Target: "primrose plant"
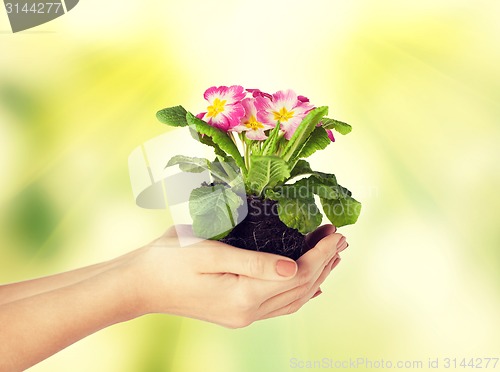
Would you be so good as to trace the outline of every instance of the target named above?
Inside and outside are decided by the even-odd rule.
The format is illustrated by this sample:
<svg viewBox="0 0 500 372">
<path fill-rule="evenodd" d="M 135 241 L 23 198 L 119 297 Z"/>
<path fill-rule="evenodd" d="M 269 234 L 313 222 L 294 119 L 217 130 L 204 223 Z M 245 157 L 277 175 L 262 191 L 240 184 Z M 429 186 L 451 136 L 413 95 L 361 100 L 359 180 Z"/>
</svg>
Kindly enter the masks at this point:
<svg viewBox="0 0 500 372">
<path fill-rule="evenodd" d="M 214 159 L 197 158 L 184 155 L 173 156 L 166 166 L 177 165 L 184 172 L 210 172 L 213 182 L 202 184 L 191 192 L 189 204 L 194 233 L 201 238 L 224 240 L 242 248 L 279 252 L 297 258 L 304 249 L 303 236 L 319 226 L 323 217 L 316 203 L 318 199 L 327 218 L 337 227 L 355 223 L 361 210 L 361 204 L 352 197 L 350 191 L 338 184 L 335 175 L 312 170 L 308 162 L 304 159 L 325 148 L 335 140 L 332 130 L 344 135 L 351 131 L 351 125 L 327 117 L 328 106 L 314 107 L 306 97 L 297 94 L 291 90 L 281 90 L 271 95 L 256 89 L 245 89 L 241 85 L 212 87 L 205 91 L 206 111 L 195 116 L 179 105 L 158 111 L 157 117 L 162 123 L 177 127 L 188 127 L 194 139 L 214 149 Z M 293 236 L 301 238 L 298 253 L 287 254 L 288 247 L 276 250 L 276 238 L 279 234 L 281 245 L 291 245 L 286 237 Z M 273 247 L 262 249 L 271 240 Z"/>
</svg>

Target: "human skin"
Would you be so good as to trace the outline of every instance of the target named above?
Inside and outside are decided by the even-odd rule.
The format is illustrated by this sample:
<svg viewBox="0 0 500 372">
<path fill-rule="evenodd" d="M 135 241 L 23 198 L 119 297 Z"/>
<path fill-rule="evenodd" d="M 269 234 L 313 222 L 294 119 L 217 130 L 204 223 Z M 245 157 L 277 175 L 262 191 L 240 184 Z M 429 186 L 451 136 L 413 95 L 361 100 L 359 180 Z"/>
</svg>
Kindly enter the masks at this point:
<svg viewBox="0 0 500 372">
<path fill-rule="evenodd" d="M 232 328 L 245 327 L 258 320 L 294 313 L 310 299 L 321 293 L 319 287 L 340 260 L 339 253 L 348 246 L 345 240 L 331 225 L 325 225 L 309 235 L 307 241 L 311 249 L 296 262 L 285 257 L 262 252 L 254 252 L 232 247 L 216 241 L 205 241 L 181 248 L 173 227 L 159 238 L 143 247 L 113 260 L 53 276 L 0 286 L 0 371 L 21 371 L 43 360 L 79 340 L 101 329 L 151 313 L 162 313 L 190 317 Z"/>
</svg>

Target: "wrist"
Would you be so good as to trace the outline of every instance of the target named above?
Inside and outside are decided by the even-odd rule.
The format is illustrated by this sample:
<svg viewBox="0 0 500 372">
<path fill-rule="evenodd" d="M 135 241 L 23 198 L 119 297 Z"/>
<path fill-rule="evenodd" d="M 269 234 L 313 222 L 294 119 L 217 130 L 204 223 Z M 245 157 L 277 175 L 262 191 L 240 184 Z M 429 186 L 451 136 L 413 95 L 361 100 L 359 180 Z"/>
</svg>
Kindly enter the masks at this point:
<svg viewBox="0 0 500 372">
<path fill-rule="evenodd" d="M 152 278 L 151 271 L 146 268 L 144 253 L 146 253 L 146 249 L 142 248 L 132 257 L 124 257 L 117 261 L 111 270 L 116 271 L 116 275 L 120 283 L 120 288 L 121 298 L 123 302 L 123 306 L 129 314 L 124 314 L 131 318 L 136 318 L 154 312 L 155 305 L 151 302 L 154 295 L 154 282 Z"/>
</svg>

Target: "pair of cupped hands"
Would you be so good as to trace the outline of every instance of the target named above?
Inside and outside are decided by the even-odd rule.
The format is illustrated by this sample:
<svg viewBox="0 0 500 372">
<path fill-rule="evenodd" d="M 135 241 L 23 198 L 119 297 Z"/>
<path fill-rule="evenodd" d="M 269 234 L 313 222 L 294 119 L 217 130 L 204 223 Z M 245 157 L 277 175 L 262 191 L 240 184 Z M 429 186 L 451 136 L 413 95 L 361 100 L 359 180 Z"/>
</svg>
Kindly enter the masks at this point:
<svg viewBox="0 0 500 372">
<path fill-rule="evenodd" d="M 194 318 L 233 328 L 244 327 L 258 320 L 294 313 L 313 297 L 321 294 L 320 286 L 340 260 L 340 254 L 348 245 L 344 237 L 336 232 L 332 225 L 324 225 L 306 237 L 308 249 L 297 261 L 274 254 L 244 250 L 216 241 L 198 241 L 188 245 L 180 245 L 186 237 L 194 239 L 189 226 L 174 226 L 159 238 L 141 248 L 109 261 L 54 275 L 22 282 L 0 285 L 0 371 L 18 371 L 26 369 L 77 341 L 106 327 L 152 313 L 164 313 Z"/>
<path fill-rule="evenodd" d="M 339 255 L 348 245 L 344 236 L 336 232 L 336 228 L 330 224 L 322 226 L 306 236 L 306 242 L 309 249 L 297 261 L 278 255 L 235 248 L 217 241 L 205 241 L 182 247 L 180 246 L 178 236 L 190 234 L 190 227 L 186 225 L 172 227 L 163 235 L 149 244 L 120 258 L 122 262 L 128 262 L 132 276 L 138 289 L 135 293 L 140 293 L 141 313 L 166 313 L 200 319 L 231 328 L 239 328 L 244 327 L 258 320 L 294 313 L 310 300 L 322 293 L 320 286 L 341 260 Z"/>
</svg>

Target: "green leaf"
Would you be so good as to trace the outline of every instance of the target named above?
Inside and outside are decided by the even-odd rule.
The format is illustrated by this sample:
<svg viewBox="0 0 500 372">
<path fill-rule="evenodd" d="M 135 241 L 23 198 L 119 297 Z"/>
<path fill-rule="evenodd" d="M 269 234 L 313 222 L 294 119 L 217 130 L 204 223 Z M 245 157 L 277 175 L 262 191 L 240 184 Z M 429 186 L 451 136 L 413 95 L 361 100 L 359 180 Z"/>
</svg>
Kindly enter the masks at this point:
<svg viewBox="0 0 500 372">
<path fill-rule="evenodd" d="M 290 176 L 290 171 L 286 162 L 281 158 L 277 156 L 258 156 L 256 155 L 251 157 L 250 162 L 250 167 L 247 178 L 249 185 L 247 185 L 252 193 L 260 195 L 265 188 L 272 188 Z"/>
<path fill-rule="evenodd" d="M 310 136 L 304 144 L 297 156 L 293 159 L 291 159 L 291 162 L 294 162 L 296 159 L 309 157 L 316 151 L 325 149 L 331 142 L 325 129 L 321 127 L 316 127 Z"/>
<path fill-rule="evenodd" d="M 186 118 L 187 111 L 181 106 L 176 106 L 174 107 L 166 108 L 158 111 L 156 115 L 157 118 L 161 123 L 166 124 L 171 126 L 180 127 L 186 126 L 188 124 Z"/>
<path fill-rule="evenodd" d="M 199 134 L 209 136 L 214 144 L 222 151 L 226 154 L 232 156 L 237 165 L 243 170 L 243 173 L 246 173 L 246 169 L 243 158 L 240 153 L 237 147 L 227 133 L 217 128 L 211 126 L 202 120 L 196 117 L 192 114 L 188 112 L 186 116 L 187 121 L 190 126 L 196 129 Z M 203 143 L 204 139 L 202 139 L 199 141 Z"/>
<path fill-rule="evenodd" d="M 185 171 L 183 172 L 199 173 L 210 169 L 210 161 L 207 159 L 194 157 L 190 157 L 181 155 L 178 155 L 171 158 L 167 164 L 167 168 L 168 167 L 176 165 L 179 165 L 180 170 Z"/>
<path fill-rule="evenodd" d="M 193 220 L 193 231 L 195 235 L 201 238 L 218 240 L 227 235 L 234 227 L 238 218 L 238 207 L 243 204 L 243 199 L 230 189 L 222 185 L 216 185 L 214 186 L 203 186 L 192 191 L 190 195 L 189 206 L 190 214 Z"/>
<path fill-rule="evenodd" d="M 322 127 L 326 129 L 333 129 L 343 135 L 345 135 L 351 132 L 352 130 L 352 126 L 346 123 L 333 119 L 327 118 L 323 118 L 322 121 Z"/>
<path fill-rule="evenodd" d="M 280 124 L 278 123 L 270 132 L 268 137 L 264 142 L 262 145 L 262 150 L 260 154 L 263 155 L 272 155 L 276 154 L 280 133 Z"/>
<path fill-rule="evenodd" d="M 189 128 L 192 138 L 205 145 L 213 147 L 214 151 L 217 156 L 221 156 L 224 158 L 230 158 L 218 145 L 214 143 L 210 136 L 203 136 L 199 134 L 196 130 L 197 129 Z"/>
<path fill-rule="evenodd" d="M 310 182 L 313 193 L 321 197 L 332 199 L 340 196 L 338 195 L 342 195 L 342 191 L 339 188 L 335 175 L 333 174 L 318 172 L 314 172 L 307 180 Z"/>
<path fill-rule="evenodd" d="M 236 186 L 241 187 L 243 186 L 238 184 L 243 182 L 243 180 L 240 176 L 240 169 L 231 158 L 229 161 L 217 159 L 211 162 L 207 159 L 194 157 L 190 157 L 182 155 L 175 156 L 168 162 L 166 167 L 178 165 L 181 171 L 195 173 L 200 173 L 207 170 L 212 176 L 215 183 L 225 183 L 229 185 L 234 189 Z"/>
<path fill-rule="evenodd" d="M 314 207 L 309 205 L 314 202 L 314 194 L 319 196 L 326 216 L 337 227 L 355 223 L 360 213 L 361 208 L 361 204 L 353 198 L 351 192 L 338 184 L 334 175 L 320 172 L 314 172 L 311 176 L 302 179 L 290 185 L 275 186 L 274 190 L 266 190 L 265 194 L 266 198 L 273 200 L 278 201 L 278 210 L 280 218 L 287 226 L 297 229 L 303 233 L 311 231 L 321 223 L 321 217 L 318 217 Z M 307 171 L 307 165 L 302 162 L 301 167 Z M 280 206 L 289 210 L 284 209 L 280 212 Z"/>
<path fill-rule="evenodd" d="M 283 196 L 292 198 L 315 194 L 323 198 L 332 199 L 338 198 L 343 195 L 343 191 L 337 183 L 335 175 L 326 173 L 310 171 L 309 165 L 306 161 L 302 166 L 304 172 L 311 173 L 309 177 L 301 179 L 292 184 L 286 184 L 275 189 L 279 190 L 281 188 L 280 192 Z"/>
<path fill-rule="evenodd" d="M 320 198 L 322 204 L 323 210 L 328 219 L 337 227 L 353 224 L 357 221 L 361 211 L 361 204 L 356 200 L 350 196 L 346 196 L 338 199 L 330 199 Z"/>
<path fill-rule="evenodd" d="M 291 172 L 290 177 L 290 179 L 299 176 L 299 175 L 310 174 L 314 173 L 314 172 L 311 168 L 309 163 L 307 161 L 303 160 L 298 160 Z"/>
<path fill-rule="evenodd" d="M 310 194 L 314 194 L 327 199 L 335 199 L 340 197 L 340 193 L 334 175 L 330 175 L 317 172 L 309 177 L 300 180 L 291 185 L 285 185 L 284 190 L 286 197 L 295 197 Z"/>
<path fill-rule="evenodd" d="M 293 158 L 297 158 L 297 152 L 298 152 L 314 130 L 316 126 L 320 121 L 328 112 L 328 107 L 324 106 L 313 109 L 308 114 L 302 121 L 290 139 L 285 148 L 281 156 L 287 161 Z"/>
<path fill-rule="evenodd" d="M 316 229 L 321 223 L 322 219 L 322 215 L 315 203 L 314 196 L 305 196 L 307 197 L 295 198 L 279 198 L 277 208 L 280 220 L 289 227 L 296 229 L 303 234 L 306 234 Z"/>
</svg>

